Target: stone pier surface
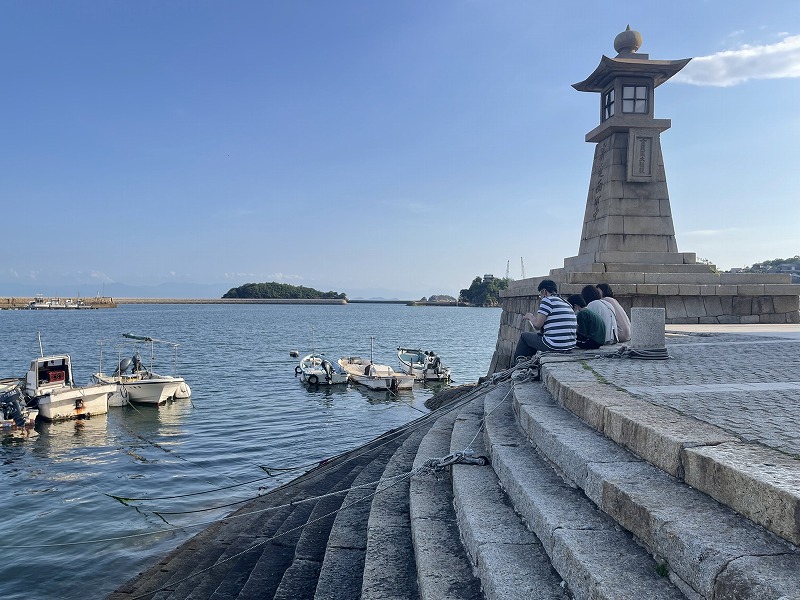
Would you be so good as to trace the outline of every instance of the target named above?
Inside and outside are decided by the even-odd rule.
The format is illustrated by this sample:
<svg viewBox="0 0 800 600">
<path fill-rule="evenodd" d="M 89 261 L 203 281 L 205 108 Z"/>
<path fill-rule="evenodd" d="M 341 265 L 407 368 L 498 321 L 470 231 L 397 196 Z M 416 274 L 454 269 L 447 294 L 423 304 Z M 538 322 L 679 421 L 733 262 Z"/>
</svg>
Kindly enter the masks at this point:
<svg viewBox="0 0 800 600">
<path fill-rule="evenodd" d="M 543 356 L 540 370 L 528 362 L 495 374 L 483 383 L 448 391 L 452 399 L 420 419 L 321 465 L 296 480 L 259 498 L 201 533 L 117 589 L 110 598 L 214 598 L 503 600 L 508 599 L 800 599 L 800 362 L 800 326 L 666 326 L 667 360 L 636 360 L 616 347 Z"/>
</svg>

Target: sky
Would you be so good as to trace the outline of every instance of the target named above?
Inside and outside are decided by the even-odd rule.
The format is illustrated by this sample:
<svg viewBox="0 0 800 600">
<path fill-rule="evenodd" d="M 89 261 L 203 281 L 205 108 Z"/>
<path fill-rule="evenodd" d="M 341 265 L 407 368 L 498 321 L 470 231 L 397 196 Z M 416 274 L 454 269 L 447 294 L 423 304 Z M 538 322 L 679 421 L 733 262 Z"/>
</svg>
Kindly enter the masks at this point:
<svg viewBox="0 0 800 600">
<path fill-rule="evenodd" d="M 640 32 L 650 59 L 693 59 L 683 71 L 656 90 L 655 117 L 673 121 L 661 140 L 678 248 L 727 269 L 800 254 L 798 178 L 800 159 L 800 3 L 796 0 L 575 1 L 545 4 L 528 0 L 298 0 L 288 1 L 127 0 L 0 0 L 0 110 L 0 214 L 4 225 L 0 255 L 0 296 L 29 295 L 156 297 L 216 297 L 243 283 L 275 281 L 347 294 L 351 298 L 416 299 L 434 294 L 456 295 L 479 275 L 542 277 L 578 251 L 594 148 L 584 135 L 599 124 L 599 95 L 572 89 L 596 68 L 602 55 L 615 56 L 613 40 L 627 25 Z"/>
</svg>

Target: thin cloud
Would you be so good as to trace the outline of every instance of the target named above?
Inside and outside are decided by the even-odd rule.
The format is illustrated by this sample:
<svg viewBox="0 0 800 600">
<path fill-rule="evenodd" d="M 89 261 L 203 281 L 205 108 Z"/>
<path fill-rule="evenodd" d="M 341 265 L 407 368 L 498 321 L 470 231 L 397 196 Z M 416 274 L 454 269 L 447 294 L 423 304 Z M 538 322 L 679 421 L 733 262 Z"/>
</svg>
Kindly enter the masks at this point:
<svg viewBox="0 0 800 600">
<path fill-rule="evenodd" d="M 240 272 L 227 272 L 222 276 L 227 280 L 237 280 L 248 279 L 264 281 L 270 280 L 275 281 L 281 281 L 292 280 L 299 281 L 304 279 L 304 276 L 293 274 L 286 274 L 279 272 L 270 274 L 249 272 L 250 273 Z"/>
<path fill-rule="evenodd" d="M 787 36 L 781 41 L 774 44 L 760 45 L 744 45 L 735 50 L 727 50 L 708 56 L 695 57 L 673 80 L 678 82 L 701 86 L 730 87 L 755 79 L 800 78 L 800 35 Z"/>
<path fill-rule="evenodd" d="M 730 228 L 726 229 L 715 229 L 695 230 L 686 232 L 682 235 L 686 236 L 707 237 L 714 237 L 727 234 L 734 233 L 737 231 L 735 228 Z"/>
</svg>

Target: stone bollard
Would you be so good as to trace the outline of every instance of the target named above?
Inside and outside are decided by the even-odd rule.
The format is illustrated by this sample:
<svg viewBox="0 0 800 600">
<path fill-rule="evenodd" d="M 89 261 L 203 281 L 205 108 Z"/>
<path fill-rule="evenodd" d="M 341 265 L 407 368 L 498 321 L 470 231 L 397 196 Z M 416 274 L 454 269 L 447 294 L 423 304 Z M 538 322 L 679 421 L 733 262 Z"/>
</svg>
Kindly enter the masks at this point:
<svg viewBox="0 0 800 600">
<path fill-rule="evenodd" d="M 633 307 L 631 310 L 631 334 L 630 347 L 635 350 L 640 350 L 661 349 L 665 348 L 665 308 L 651 308 Z"/>
</svg>

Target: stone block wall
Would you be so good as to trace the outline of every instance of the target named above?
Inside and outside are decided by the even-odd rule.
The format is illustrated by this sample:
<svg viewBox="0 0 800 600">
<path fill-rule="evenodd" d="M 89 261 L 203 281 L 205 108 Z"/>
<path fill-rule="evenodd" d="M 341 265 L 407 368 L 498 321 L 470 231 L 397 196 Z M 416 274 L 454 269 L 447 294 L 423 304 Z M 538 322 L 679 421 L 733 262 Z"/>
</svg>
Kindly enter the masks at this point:
<svg viewBox="0 0 800 600">
<path fill-rule="evenodd" d="M 665 308 L 666 324 L 800 324 L 800 285 L 781 285 L 759 284 L 737 285 L 636 284 L 632 285 L 613 285 L 615 296 L 629 315 L 631 307 Z M 537 289 L 539 278 L 517 282 L 510 288 L 501 292 L 501 303 L 502 312 L 496 347 L 489 371 L 491 373 L 508 368 L 521 331 L 530 331 L 530 324 L 522 320 L 522 315 L 528 312 L 537 312 L 539 299 Z M 580 293 L 583 284 L 560 284 L 558 293 L 566 298 L 569 294 Z"/>
</svg>

